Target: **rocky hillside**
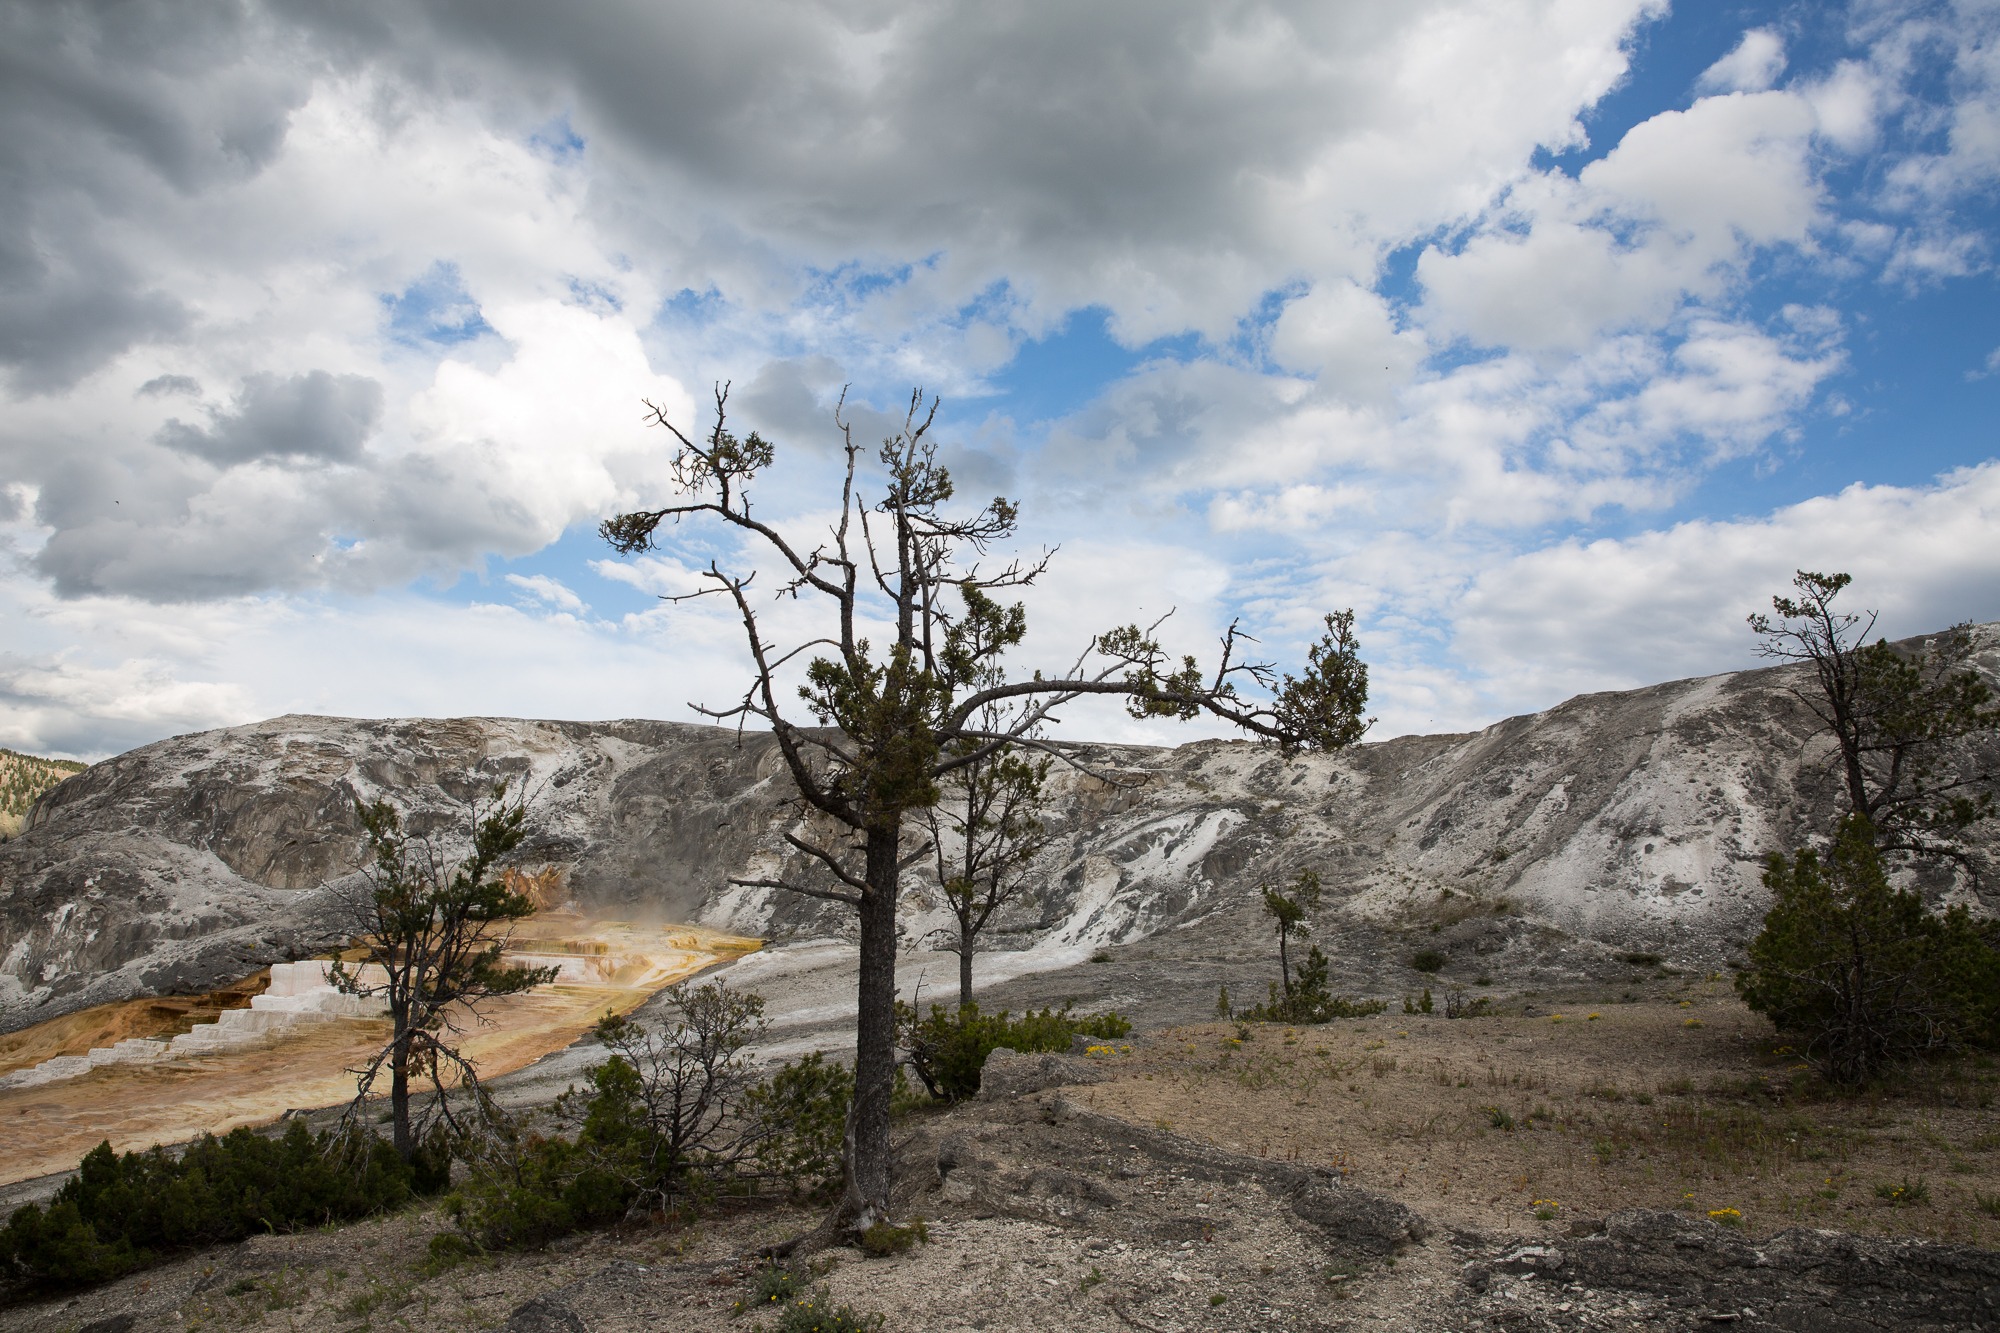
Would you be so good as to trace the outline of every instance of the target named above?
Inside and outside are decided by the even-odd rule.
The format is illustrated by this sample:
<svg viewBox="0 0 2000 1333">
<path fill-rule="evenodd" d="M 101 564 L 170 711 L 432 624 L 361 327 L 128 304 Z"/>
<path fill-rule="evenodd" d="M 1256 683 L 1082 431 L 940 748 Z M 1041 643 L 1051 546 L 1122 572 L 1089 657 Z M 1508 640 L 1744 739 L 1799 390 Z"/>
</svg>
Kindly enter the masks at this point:
<svg viewBox="0 0 2000 1333">
<path fill-rule="evenodd" d="M 1200 742 L 1173 748 L 1079 746 L 1095 777 L 1072 771 L 1059 779 L 1041 891 L 993 943 L 1060 965 L 1110 945 L 1205 921 L 1229 932 L 1258 929 L 1244 908 L 1260 884 L 1318 868 L 1338 913 L 1382 931 L 1422 930 L 1453 955 L 1499 956 L 1550 938 L 1607 951 L 1657 951 L 1698 965 L 1723 962 L 1761 915 L 1760 857 L 1796 842 L 1831 809 L 1832 792 L 1786 672 L 1767 669 L 1587 696 L 1468 735 L 1408 737 L 1290 762 L 1247 742 Z M 798 818 L 770 741 L 713 728 L 644 721 L 582 723 L 489 719 L 367 721 L 291 716 L 159 742 L 91 767 L 41 797 L 22 836 L 0 847 L 0 1031 L 126 995 L 200 990 L 337 940 L 336 891 L 363 849 L 353 802 L 391 798 L 420 829 L 461 825 L 466 807 L 502 780 L 528 784 L 536 832 L 525 859 L 564 868 L 576 899 L 609 915 L 687 920 L 785 940 L 842 933 L 841 909 L 793 895 L 729 887 L 730 876 L 789 868 L 781 834 Z M 907 905 L 913 941 L 943 921 L 916 874 Z"/>
</svg>

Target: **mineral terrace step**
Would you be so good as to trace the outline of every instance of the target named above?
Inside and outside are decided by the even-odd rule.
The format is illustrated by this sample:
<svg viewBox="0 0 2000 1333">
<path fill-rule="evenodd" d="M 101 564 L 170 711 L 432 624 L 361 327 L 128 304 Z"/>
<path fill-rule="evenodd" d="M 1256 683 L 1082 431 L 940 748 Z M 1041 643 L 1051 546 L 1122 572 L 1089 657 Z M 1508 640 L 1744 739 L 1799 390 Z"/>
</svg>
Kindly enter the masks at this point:
<svg viewBox="0 0 2000 1333">
<path fill-rule="evenodd" d="M 328 984 L 328 964 L 322 961 L 274 965 L 273 979 L 280 992 L 253 996 L 250 1008 L 224 1010 L 214 1022 L 201 1024 L 169 1041 L 129 1037 L 109 1047 L 94 1048 L 84 1055 L 56 1056 L 31 1068 L 0 1077 L 0 1089 L 30 1087 L 78 1076 L 103 1066 L 146 1063 L 167 1058 L 213 1054 L 260 1044 L 295 1030 L 358 1019 L 371 1019 L 386 1013 L 386 1004 L 378 998 L 344 994 Z"/>
</svg>

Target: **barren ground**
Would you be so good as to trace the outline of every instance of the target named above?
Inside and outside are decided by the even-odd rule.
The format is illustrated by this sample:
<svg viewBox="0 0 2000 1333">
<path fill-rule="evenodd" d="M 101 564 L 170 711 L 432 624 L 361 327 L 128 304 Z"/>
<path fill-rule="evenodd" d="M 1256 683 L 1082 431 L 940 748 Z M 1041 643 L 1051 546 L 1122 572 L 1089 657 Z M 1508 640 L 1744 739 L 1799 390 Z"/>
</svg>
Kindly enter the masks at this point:
<svg viewBox="0 0 2000 1333">
<path fill-rule="evenodd" d="M 1847 1292 L 1728 1294 L 1703 1275 L 1753 1271 L 1742 1241 L 1783 1248 L 1779 1230 L 1799 1225 L 1995 1248 L 2000 1235 L 2000 1145 L 1990 1105 L 2000 1075 L 1976 1062 L 1853 1099 L 1820 1095 L 1719 982 L 1655 978 L 1648 997 L 1628 1004 L 1529 998 L 1526 1013 L 1460 1020 L 1396 1013 L 1307 1029 L 1211 1023 L 1155 1031 L 1120 1049 L 1062 1062 L 1052 1078 L 900 1122 L 906 1212 L 930 1218 L 930 1242 L 892 1259 L 839 1249 L 821 1257 L 818 1278 L 836 1301 L 885 1316 L 888 1330 L 1698 1328 L 1722 1319 L 1802 1330 L 1974 1326 L 1917 1321 Z M 81 1295 L 0 1310 L 0 1328 L 36 1333 L 204 1330 L 694 1330 L 769 1324 L 730 1315 L 755 1278 L 748 1252 L 809 1226 L 810 1211 L 772 1200 L 740 1206 L 683 1229 L 647 1224 L 575 1238 L 546 1252 L 476 1259 L 438 1273 L 425 1269 L 427 1241 L 447 1224 L 436 1209 L 210 1251 Z M 1672 1269 L 1612 1283 L 1580 1253 L 1650 1229 Z M 1301 1187 L 1363 1213 L 1330 1222 L 1299 1203 Z M 1421 1219 L 1409 1244 L 1383 1245 L 1401 1203 Z M 1876 1188 L 1919 1182 L 1927 1201 L 1891 1203 Z M 1571 1255 L 1568 1268 L 1543 1273 L 1527 1244 Z M 1737 1208 L 1742 1227 L 1724 1231 L 1708 1214 Z M 2000 1259 L 1970 1259 L 1995 1271 L 1983 1280 L 2000 1293 Z"/>
<path fill-rule="evenodd" d="M 1735 1211 L 1752 1237 L 1799 1225 L 2000 1248 L 2000 1120 L 1992 1109 L 2000 1074 L 1987 1057 L 1914 1074 L 1893 1088 L 1847 1097 L 1823 1090 L 1722 983 L 1694 982 L 1683 1001 L 1546 1005 L 1538 1015 L 1461 1019 L 1392 1013 L 1310 1029 L 1216 1024 L 1170 1030 L 1121 1057 L 1102 1057 L 1111 1081 L 1077 1091 L 1080 1105 L 1255 1155 L 1336 1168 L 1356 1183 L 1387 1193 L 1441 1223 L 1499 1234 L 1560 1235 L 1569 1221 L 1635 1208 Z M 1924 1203 L 1889 1202 L 1877 1192 L 1919 1182 L 1928 1196 Z"/>
</svg>

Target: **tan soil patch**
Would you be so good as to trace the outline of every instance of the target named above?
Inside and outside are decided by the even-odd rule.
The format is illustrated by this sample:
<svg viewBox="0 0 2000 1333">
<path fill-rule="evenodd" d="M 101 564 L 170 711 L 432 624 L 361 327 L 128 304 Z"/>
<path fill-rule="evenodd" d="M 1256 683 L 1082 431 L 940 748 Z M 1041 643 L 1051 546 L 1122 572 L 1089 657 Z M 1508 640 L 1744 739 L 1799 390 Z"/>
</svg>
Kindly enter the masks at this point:
<svg viewBox="0 0 2000 1333">
<path fill-rule="evenodd" d="M 2000 1219 L 1981 1208 L 1981 1197 L 2000 1211 L 2000 1125 L 1991 1109 L 2000 1078 L 1988 1058 L 1913 1075 L 1886 1091 L 1845 1098 L 1819 1093 L 1763 1022 L 1718 983 L 1691 983 L 1684 1003 L 1566 1004 L 1556 1014 L 1459 1019 L 1395 1013 L 1307 1028 L 1217 1023 L 1152 1034 L 1129 1055 L 1099 1057 L 1111 1081 L 1076 1091 L 1079 1104 L 1239 1151 L 1333 1167 L 1441 1222 L 1503 1233 L 1562 1233 L 1567 1223 L 1634 1207 L 1739 1210 L 1747 1229 L 1760 1235 L 1798 1224 L 1877 1234 L 1919 1236 L 1987 1247 L 2000 1246 Z M 1930 1202 L 1912 1207 L 1885 1202 L 1875 1191 L 1908 1181 L 1924 1182 Z"/>
</svg>

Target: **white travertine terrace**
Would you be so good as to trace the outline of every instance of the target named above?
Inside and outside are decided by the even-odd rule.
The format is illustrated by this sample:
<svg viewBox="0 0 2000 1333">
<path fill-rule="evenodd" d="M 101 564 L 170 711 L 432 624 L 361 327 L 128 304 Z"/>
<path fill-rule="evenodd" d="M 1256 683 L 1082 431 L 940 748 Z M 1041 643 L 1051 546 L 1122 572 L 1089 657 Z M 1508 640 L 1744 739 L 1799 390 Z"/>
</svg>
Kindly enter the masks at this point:
<svg viewBox="0 0 2000 1333">
<path fill-rule="evenodd" d="M 215 1022 L 201 1024 L 173 1039 L 129 1038 L 108 1047 L 95 1048 L 82 1055 L 60 1056 L 0 1078 L 0 1089 L 30 1087 L 70 1078 L 104 1066 L 144 1063 L 212 1054 L 264 1042 L 309 1025 L 379 1017 L 387 1012 L 386 1003 L 376 997 L 346 994 L 332 986 L 329 961 L 313 960 L 272 965 L 268 990 L 251 998 L 249 1009 L 224 1010 Z M 365 986 L 380 985 L 387 977 L 378 966 L 359 967 L 357 979 Z"/>
</svg>

